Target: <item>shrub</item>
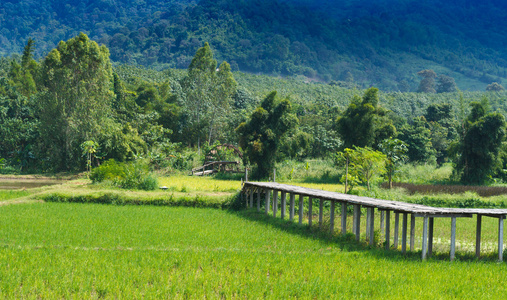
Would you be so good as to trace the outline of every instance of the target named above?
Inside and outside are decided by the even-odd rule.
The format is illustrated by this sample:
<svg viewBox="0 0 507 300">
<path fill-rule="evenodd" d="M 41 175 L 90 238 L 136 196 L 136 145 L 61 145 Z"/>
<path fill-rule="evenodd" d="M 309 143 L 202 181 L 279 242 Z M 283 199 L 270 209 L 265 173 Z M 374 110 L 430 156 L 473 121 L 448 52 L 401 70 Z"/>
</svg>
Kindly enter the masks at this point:
<svg viewBox="0 0 507 300">
<path fill-rule="evenodd" d="M 90 177 L 93 183 L 98 183 L 108 181 L 113 185 L 125 189 L 155 190 L 158 186 L 157 179 L 149 172 L 148 165 L 142 161 L 138 161 L 129 163 L 118 163 L 114 160 L 110 160 L 93 170 Z"/>
<path fill-rule="evenodd" d="M 91 179 L 93 183 L 97 183 L 105 181 L 113 181 L 123 176 L 123 167 L 113 159 L 110 159 L 98 167 L 94 168 L 91 173 L 89 178 Z"/>
</svg>

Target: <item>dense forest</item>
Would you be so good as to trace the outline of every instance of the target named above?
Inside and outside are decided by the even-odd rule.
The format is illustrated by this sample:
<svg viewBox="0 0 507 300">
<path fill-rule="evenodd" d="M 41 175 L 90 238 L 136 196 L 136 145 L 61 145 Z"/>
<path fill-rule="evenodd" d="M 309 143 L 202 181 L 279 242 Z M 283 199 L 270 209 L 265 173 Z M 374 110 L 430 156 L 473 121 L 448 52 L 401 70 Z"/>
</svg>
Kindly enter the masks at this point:
<svg viewBox="0 0 507 300">
<path fill-rule="evenodd" d="M 100 46 L 83 33 L 60 44 L 39 61 L 34 60 L 35 42 L 29 39 L 21 54 L 0 60 L 0 156 L 3 170 L 10 172 L 80 171 L 111 159 L 121 162 L 143 159 L 153 168 L 189 170 L 197 152 L 204 156 L 213 145 L 227 143 L 241 147 L 245 154 L 243 163 L 255 167 L 257 176 L 264 177 L 277 160 L 329 159 L 340 165 L 340 155 L 380 155 L 385 158 L 391 153 L 399 162 L 441 164 L 452 162 L 455 168 L 455 179 L 467 183 L 484 183 L 494 180 L 503 180 L 507 162 L 507 148 L 505 142 L 505 91 L 498 89 L 482 92 L 411 93 L 381 92 L 377 88 L 351 89 L 334 84 L 312 83 L 298 77 L 283 79 L 232 71 L 229 62 L 218 63 L 209 44 L 205 42 L 194 54 L 188 68 L 159 71 L 125 65 L 112 66 L 107 46 Z M 428 88 L 439 88 L 437 82 L 427 81 Z"/>
<path fill-rule="evenodd" d="M 44 1 L 21 0 L 17 1 L 1 1 L 0 6 L 0 55 L 20 54 L 29 37 L 35 39 L 37 46 L 34 53 L 36 59 L 45 57 L 58 43 L 84 32 L 93 40 L 108 47 L 113 62 L 144 66 L 162 70 L 168 68 L 187 69 L 196 50 L 205 42 L 209 43 L 218 61 L 228 61 L 233 71 L 268 74 L 282 76 L 302 76 L 308 80 L 362 88 L 376 86 L 384 90 L 407 92 L 418 90 L 421 77 L 416 74 L 421 70 L 432 69 L 439 76 L 451 76 L 461 90 L 483 90 L 493 82 L 502 83 L 507 75 L 507 54 L 505 50 L 507 31 L 504 17 L 507 7 L 502 1 L 440 0 L 421 1 L 391 0 L 379 1 L 283 0 L 232 0 L 210 1 L 177 0 L 167 1 L 154 0 Z"/>
</svg>

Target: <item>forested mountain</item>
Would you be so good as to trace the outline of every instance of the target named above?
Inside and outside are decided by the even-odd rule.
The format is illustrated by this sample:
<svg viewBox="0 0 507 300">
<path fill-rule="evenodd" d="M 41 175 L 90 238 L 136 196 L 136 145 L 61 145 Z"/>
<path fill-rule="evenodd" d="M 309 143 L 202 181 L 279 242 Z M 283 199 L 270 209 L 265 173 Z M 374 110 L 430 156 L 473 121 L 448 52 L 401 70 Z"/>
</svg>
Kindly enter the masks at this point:
<svg viewBox="0 0 507 300">
<path fill-rule="evenodd" d="M 322 0 L 170 0 L 88 0 L 82 1 L 30 0 L 0 1 L 0 54 L 7 55 L 21 52 L 29 37 L 36 40 L 36 56 L 42 57 L 60 41 L 75 36 L 81 31 L 87 33 L 90 38 L 108 46 L 113 61 L 148 66 L 160 69 L 168 67 L 187 68 L 194 53 L 205 42 L 209 42 L 218 60 L 228 60 L 233 70 L 278 75 L 302 75 L 314 80 L 328 82 L 332 80 L 366 87 L 374 85 L 382 89 L 406 91 L 416 91 L 421 78 L 416 75 L 419 70 L 432 69 L 439 75 L 448 75 L 454 78 L 459 88 L 465 90 L 482 90 L 493 81 L 502 83 L 507 76 L 507 29 L 506 24 L 507 4 L 498 0 L 430 0 L 426 1 L 404 0 L 346 0 L 342 1 Z"/>
</svg>

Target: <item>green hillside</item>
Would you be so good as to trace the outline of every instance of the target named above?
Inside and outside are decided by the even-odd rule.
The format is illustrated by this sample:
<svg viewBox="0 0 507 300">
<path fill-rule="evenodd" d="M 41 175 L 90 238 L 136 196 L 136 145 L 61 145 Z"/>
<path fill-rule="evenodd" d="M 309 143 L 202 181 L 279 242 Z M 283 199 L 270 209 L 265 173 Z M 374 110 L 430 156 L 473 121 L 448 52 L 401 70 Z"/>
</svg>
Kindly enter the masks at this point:
<svg viewBox="0 0 507 300">
<path fill-rule="evenodd" d="M 505 49 L 507 38 L 504 16 L 507 10 L 500 1 L 434 0 L 421 2 L 409 0 L 357 1 L 258 0 L 222 1 L 160 0 L 42 1 L 23 0 L 19 1 L 1 1 L 0 6 L 0 54 L 20 53 L 28 38 L 35 38 L 38 57 L 43 56 L 61 40 L 65 40 L 82 32 L 108 47 L 113 61 L 164 69 L 168 67 L 187 68 L 194 53 L 205 41 L 209 42 L 218 60 L 228 60 L 233 70 L 284 76 L 301 75 L 311 80 L 327 82 L 332 80 L 353 83 L 362 87 L 376 86 L 382 89 L 397 91 L 416 91 L 421 78 L 416 73 L 424 69 L 433 69 L 439 75 L 444 74 L 454 78 L 461 90 L 483 90 L 491 82 L 502 82 L 507 74 L 507 56 Z"/>
</svg>

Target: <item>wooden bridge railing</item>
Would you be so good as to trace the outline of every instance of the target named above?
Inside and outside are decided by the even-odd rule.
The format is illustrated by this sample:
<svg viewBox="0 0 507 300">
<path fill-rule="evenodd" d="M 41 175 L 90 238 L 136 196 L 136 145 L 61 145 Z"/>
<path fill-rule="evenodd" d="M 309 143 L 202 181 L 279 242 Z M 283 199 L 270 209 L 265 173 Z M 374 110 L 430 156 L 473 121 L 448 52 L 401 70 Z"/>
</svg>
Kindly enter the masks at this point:
<svg viewBox="0 0 507 300">
<path fill-rule="evenodd" d="M 276 218 L 280 206 L 280 214 L 282 219 L 286 218 L 287 194 L 289 194 L 289 219 L 293 222 L 295 215 L 296 195 L 300 196 L 298 200 L 299 212 L 299 224 L 303 223 L 304 198 L 308 196 L 308 225 L 313 226 L 313 210 L 314 200 L 319 200 L 319 208 L 318 221 L 321 229 L 323 225 L 323 209 L 325 200 L 330 202 L 330 231 L 334 234 L 336 205 L 340 204 L 341 216 L 341 233 L 345 236 L 347 228 L 347 211 L 348 205 L 353 205 L 353 233 L 357 241 L 360 241 L 361 207 L 366 207 L 366 240 L 372 247 L 374 243 L 374 229 L 375 208 L 380 212 L 380 231 L 384 233 L 386 249 L 390 249 L 391 239 L 391 212 L 394 212 L 394 233 L 393 242 L 396 249 L 399 245 L 400 214 L 402 218 L 401 233 L 401 251 L 405 254 L 407 250 L 408 228 L 408 218 L 410 214 L 410 238 L 409 243 L 410 251 L 414 251 L 416 218 L 423 218 L 422 255 L 423 260 L 432 255 L 434 235 L 434 218 L 451 218 L 451 232 L 450 259 L 454 261 L 456 246 L 456 218 L 471 218 L 477 215 L 475 255 L 479 258 L 481 249 L 482 217 L 498 218 L 498 260 L 503 261 L 503 221 L 507 215 L 507 209 L 472 209 L 440 208 L 395 201 L 383 200 L 301 187 L 271 182 L 251 182 L 247 181 L 243 183 L 242 191 L 248 207 L 254 207 L 254 195 L 257 195 L 256 203 L 258 212 L 261 210 L 261 193 L 265 196 L 264 209 L 266 214 L 272 213 Z M 280 200 L 277 198 L 280 192 Z"/>
</svg>

